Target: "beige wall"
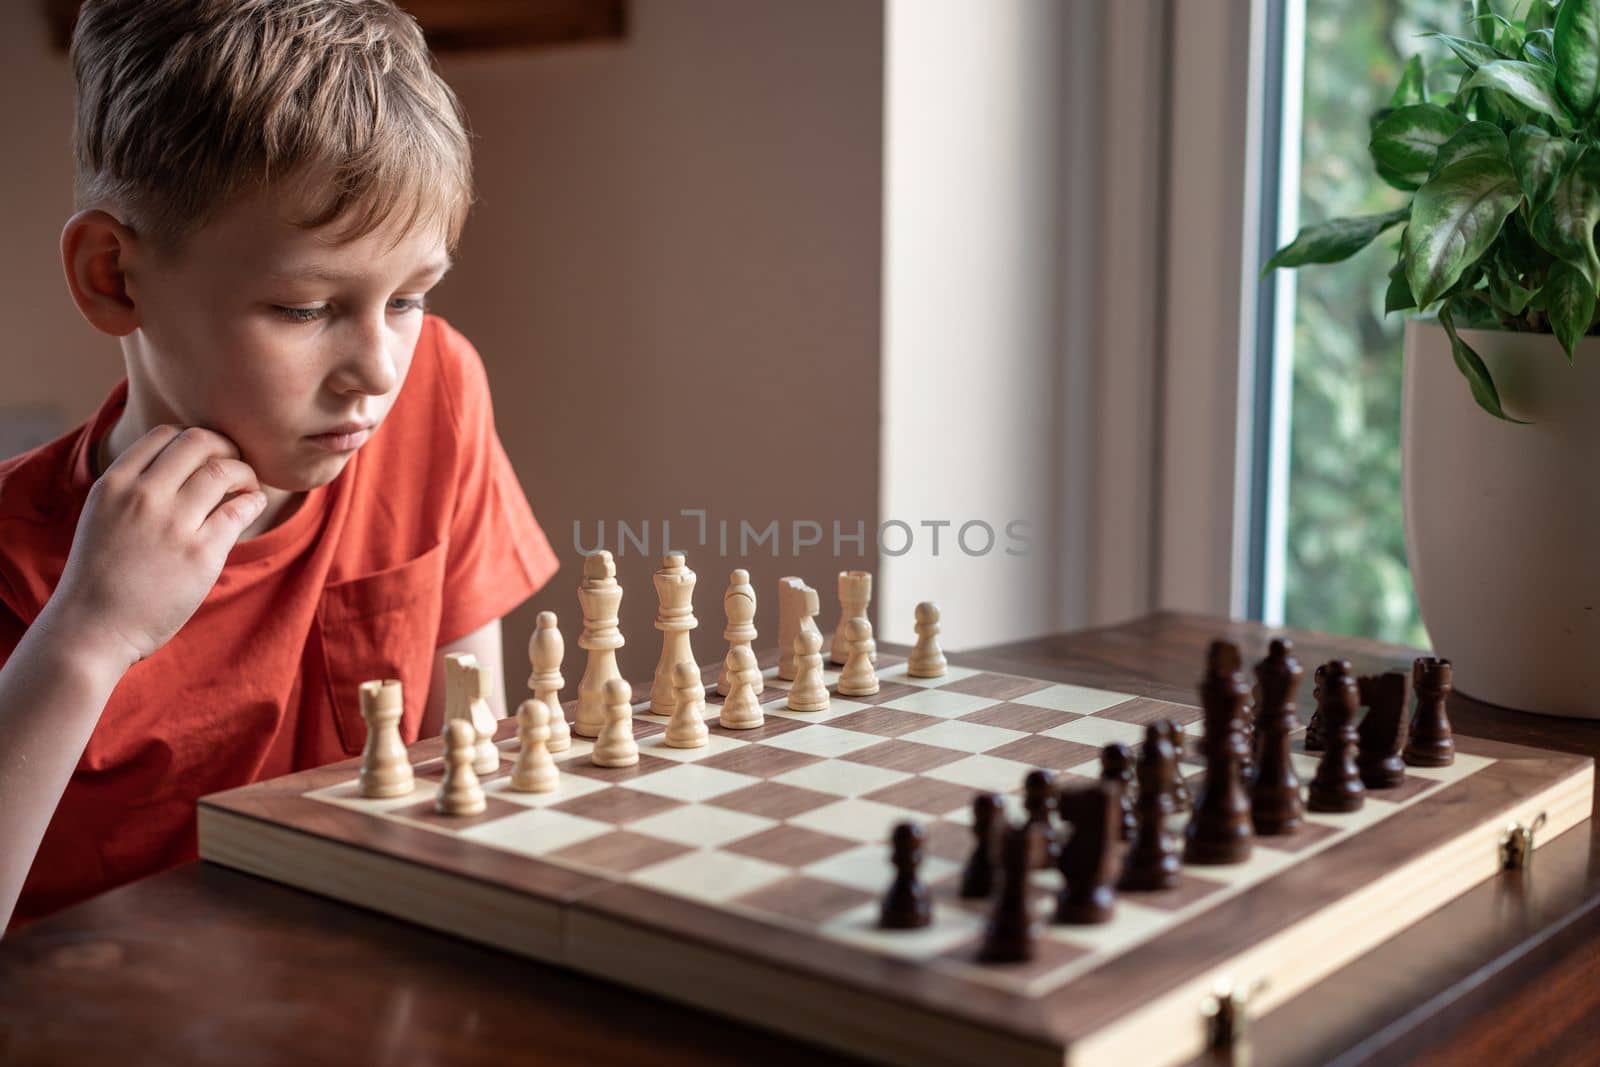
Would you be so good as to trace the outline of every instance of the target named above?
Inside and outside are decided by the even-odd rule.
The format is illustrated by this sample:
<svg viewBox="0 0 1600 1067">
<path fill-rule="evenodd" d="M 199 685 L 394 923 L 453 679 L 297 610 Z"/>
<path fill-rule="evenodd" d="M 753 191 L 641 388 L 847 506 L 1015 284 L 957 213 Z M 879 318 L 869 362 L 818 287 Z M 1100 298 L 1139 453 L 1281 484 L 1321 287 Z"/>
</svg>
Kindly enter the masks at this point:
<svg viewBox="0 0 1600 1067">
<path fill-rule="evenodd" d="M 576 648 L 579 565 L 571 524 L 581 519 L 588 548 L 601 518 L 614 552 L 617 519 L 651 526 L 651 556 L 622 555 L 624 663 L 631 678 L 648 677 L 659 650 L 652 585 L 663 518 L 699 575 L 697 654 L 706 661 L 723 653 L 721 597 L 730 568 L 747 564 L 755 577 L 763 636 L 776 636 L 776 578 L 794 572 L 822 587 L 825 623 L 833 622 L 831 523 L 875 525 L 877 514 L 883 20 L 881 4 L 859 0 L 642 0 L 633 5 L 625 42 L 528 54 L 450 56 L 442 66 L 469 113 L 477 140 L 481 194 L 455 270 L 440 291 L 438 307 L 477 344 L 489 365 L 501 437 L 564 564 L 552 587 L 508 620 L 508 673 L 514 695 L 535 610 L 557 610 L 568 641 L 567 677 L 575 683 L 583 662 Z M 779 559 L 766 546 L 739 560 L 738 523 L 748 519 L 759 530 L 776 518 L 784 528 Z M 824 526 L 824 544 L 792 557 L 789 525 L 796 518 Z M 685 508 L 707 508 L 712 544 L 701 549 Z M 718 552 L 716 520 L 731 520 L 729 554 Z"/>
<path fill-rule="evenodd" d="M 19 3 L 0 6 L 0 97 L 7 101 L 3 126 L 5 153 L 3 216 L 4 255 L 0 257 L 0 314 L 6 326 L 6 342 L 0 353 L 0 419 L 7 408 L 41 407 L 55 414 L 64 428 L 88 416 L 122 374 L 119 346 L 85 325 L 72 304 L 62 276 L 58 244 L 61 227 L 71 210 L 72 79 L 65 54 L 54 50 L 36 5 Z"/>
<path fill-rule="evenodd" d="M 507 621 L 508 681 L 518 697 L 534 611 L 558 610 L 568 639 L 567 677 L 578 677 L 575 518 L 592 543 L 597 519 L 651 524 L 651 558 L 623 555 L 625 663 L 632 677 L 648 677 L 659 647 L 651 583 L 663 518 L 701 576 L 697 653 L 705 660 L 721 655 L 721 592 L 739 553 L 737 523 L 863 521 L 870 531 L 877 521 L 883 10 L 874 0 L 639 0 L 623 43 L 519 53 L 449 56 L 440 64 L 470 112 L 481 192 L 454 273 L 438 291 L 437 308 L 477 344 L 489 368 L 501 437 L 564 564 L 552 587 Z M 52 51 L 32 4 L 0 8 L 0 88 L 6 92 L 6 255 L 0 263 L 0 306 L 10 333 L 0 357 L 0 405 L 48 405 L 68 424 L 85 418 L 121 373 L 117 347 L 80 321 L 61 282 L 55 241 L 70 207 L 71 79 L 65 56 Z M 793 558 L 787 527 L 778 559 L 763 545 L 748 563 L 756 579 L 763 635 L 776 635 L 773 587 L 781 574 L 796 573 L 822 584 L 825 622 L 832 623 L 832 546 L 828 541 Z M 700 549 L 679 509 L 708 509 L 712 545 Z M 716 519 L 733 521 L 729 556 L 717 551 Z"/>
</svg>

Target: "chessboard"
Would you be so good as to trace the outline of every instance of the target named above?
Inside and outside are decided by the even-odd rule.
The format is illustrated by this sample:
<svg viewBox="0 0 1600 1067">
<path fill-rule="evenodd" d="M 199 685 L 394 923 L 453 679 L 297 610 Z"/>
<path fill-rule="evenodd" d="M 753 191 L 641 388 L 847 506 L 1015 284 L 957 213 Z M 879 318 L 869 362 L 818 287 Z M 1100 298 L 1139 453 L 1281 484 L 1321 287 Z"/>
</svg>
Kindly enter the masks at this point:
<svg viewBox="0 0 1600 1067">
<path fill-rule="evenodd" d="M 907 677 L 903 660 L 881 655 L 877 695 L 834 699 L 824 712 L 785 711 L 788 683 L 775 678 L 775 655 L 765 657 L 764 726 L 739 732 L 717 726 L 715 687 L 708 685 L 707 746 L 680 750 L 664 745 L 665 720 L 635 702 L 636 767 L 602 769 L 588 760 L 592 743 L 573 736 L 555 793 L 523 794 L 507 788 L 516 742 L 514 719 L 500 723 L 501 769 L 483 777 L 487 809 L 475 816 L 437 815 L 433 802 L 444 771 L 439 738 L 411 745 L 416 790 L 379 801 L 359 796 L 357 759 L 210 796 L 199 807 L 202 858 L 874 1060 L 902 1064 L 1172 1064 L 1204 1051 L 1203 1003 L 1221 981 L 1253 992 L 1250 1011 L 1267 1010 L 1499 871 L 1506 828 L 1543 821 L 1535 846 L 1589 817 L 1594 766 L 1590 759 L 1460 737 L 1452 766 L 1409 769 L 1403 785 L 1372 793 L 1353 814 L 1306 814 L 1306 825 L 1291 837 L 1259 837 L 1247 863 L 1185 868 L 1177 889 L 1118 895 L 1113 920 L 1096 926 L 1041 925 L 1032 961 L 991 965 L 976 961 L 990 904 L 958 897 L 961 867 L 972 850 L 971 803 L 977 790 L 1002 793 L 1015 818 L 1024 775 L 1048 767 L 1062 785 L 1097 778 L 1102 745 L 1141 742 L 1148 722 L 1171 718 L 1189 740 L 1183 773 L 1197 783 L 1201 710 L 1139 695 L 952 665 L 942 678 Z M 933 899 L 932 925 L 904 932 L 877 928 L 878 905 L 893 876 L 886 841 L 892 826 L 917 820 L 926 834 L 921 876 Z M 1047 919 L 1060 875 L 1035 871 L 1037 914 Z M 1293 762 L 1306 781 L 1317 762 L 1296 738 Z"/>
</svg>

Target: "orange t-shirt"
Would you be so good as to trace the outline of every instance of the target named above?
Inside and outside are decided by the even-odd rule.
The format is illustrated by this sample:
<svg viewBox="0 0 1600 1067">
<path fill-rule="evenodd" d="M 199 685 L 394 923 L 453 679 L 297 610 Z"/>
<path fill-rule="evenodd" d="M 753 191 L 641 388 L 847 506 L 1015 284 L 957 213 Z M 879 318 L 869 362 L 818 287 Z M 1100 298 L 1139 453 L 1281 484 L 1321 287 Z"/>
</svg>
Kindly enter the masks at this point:
<svg viewBox="0 0 1600 1067">
<path fill-rule="evenodd" d="M 437 648 L 503 616 L 546 583 L 558 562 L 532 513 L 494 430 L 490 393 L 481 360 L 469 342 L 440 318 L 427 316 L 406 380 L 387 418 L 332 483 L 312 491 L 282 525 L 234 546 L 218 581 L 189 622 L 167 645 L 129 670 L 114 691 L 59 804 L 25 883 L 13 922 L 24 922 L 196 855 L 196 799 L 205 794 L 359 754 L 365 738 L 357 687 L 367 678 L 399 678 L 404 684 L 403 738 L 416 739 Z M 127 400 L 124 381 L 88 423 L 62 438 L 0 465 L 0 663 L 7 659 L 60 580 L 91 480 L 92 447 L 114 423 Z"/>
</svg>

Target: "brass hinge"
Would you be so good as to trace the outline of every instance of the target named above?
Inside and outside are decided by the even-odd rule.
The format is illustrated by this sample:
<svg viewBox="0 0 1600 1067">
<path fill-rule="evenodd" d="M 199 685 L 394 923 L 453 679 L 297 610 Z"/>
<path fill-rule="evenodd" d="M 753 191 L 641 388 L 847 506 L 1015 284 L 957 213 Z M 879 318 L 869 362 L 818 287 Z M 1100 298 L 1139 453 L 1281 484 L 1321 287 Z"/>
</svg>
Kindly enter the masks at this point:
<svg viewBox="0 0 1600 1067">
<path fill-rule="evenodd" d="M 1527 827 L 1517 821 L 1509 825 L 1500 839 L 1500 862 L 1503 870 L 1521 870 L 1529 868 L 1535 847 L 1535 834 L 1546 824 L 1546 814 L 1542 811 Z"/>
</svg>

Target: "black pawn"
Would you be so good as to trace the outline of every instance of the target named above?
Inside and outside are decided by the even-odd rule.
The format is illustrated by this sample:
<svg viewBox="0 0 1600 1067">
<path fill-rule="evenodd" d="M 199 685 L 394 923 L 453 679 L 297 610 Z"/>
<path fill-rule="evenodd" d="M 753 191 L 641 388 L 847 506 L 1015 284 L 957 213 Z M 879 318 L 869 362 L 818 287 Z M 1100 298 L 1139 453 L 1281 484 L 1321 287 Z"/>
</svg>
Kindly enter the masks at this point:
<svg viewBox="0 0 1600 1067">
<path fill-rule="evenodd" d="M 1186 829 L 1184 863 L 1210 865 L 1241 863 L 1250 858 L 1253 836 L 1250 801 L 1244 785 L 1242 767 L 1245 751 L 1241 720 L 1250 692 L 1241 673 L 1242 662 L 1237 647 L 1225 641 L 1213 641 L 1208 651 L 1206 674 L 1199 688 L 1205 726 L 1203 746 L 1207 769 L 1194 802 L 1194 812 Z"/>
<path fill-rule="evenodd" d="M 1054 777 L 1048 770 L 1036 769 L 1025 775 L 1023 787 L 1023 802 L 1026 816 L 1022 830 L 1029 840 L 1029 869 L 1054 869 L 1059 856 L 1059 845 L 1052 818 L 1056 808 L 1056 793 Z"/>
<path fill-rule="evenodd" d="M 927 894 L 918 877 L 917 870 L 922 860 L 923 832 L 920 826 L 912 821 L 895 825 L 891 838 L 892 862 L 896 870 L 894 879 L 882 902 L 879 924 L 884 929 L 914 929 L 928 926 L 931 920 L 931 910 Z"/>
<path fill-rule="evenodd" d="M 1352 812 L 1363 807 L 1365 792 L 1355 760 L 1357 737 L 1355 720 L 1359 706 L 1358 689 L 1348 661 L 1334 660 L 1324 666 L 1319 709 L 1324 726 L 1325 750 L 1308 790 L 1307 808 L 1319 812 Z"/>
<path fill-rule="evenodd" d="M 994 963 L 1025 962 L 1034 957 L 1034 932 L 1028 897 L 1030 836 L 1026 828 L 1008 828 L 1004 834 L 1001 850 L 1001 884 L 978 956 L 979 962 Z"/>
<path fill-rule="evenodd" d="M 1138 826 L 1125 858 L 1123 873 L 1117 888 L 1126 891 L 1152 891 L 1173 888 L 1178 884 L 1180 868 L 1176 838 L 1166 830 L 1165 819 L 1173 811 L 1170 793 L 1171 780 L 1176 776 L 1176 761 L 1171 740 L 1173 726 L 1169 720 L 1148 725 L 1137 767 L 1139 789 L 1137 806 Z"/>
<path fill-rule="evenodd" d="M 1058 896 L 1054 922 L 1077 925 L 1092 925 L 1110 921 L 1114 913 L 1115 896 L 1113 887 L 1117 876 L 1118 843 L 1121 833 L 1120 781 L 1102 779 L 1094 784 L 1060 792 L 1057 807 L 1064 821 L 1071 826 L 1071 835 L 1061 850 L 1059 866 L 1063 884 Z"/>
<path fill-rule="evenodd" d="M 1000 831 L 1004 829 L 1002 797 L 993 793 L 979 793 L 973 800 L 973 816 L 974 848 L 963 873 L 959 896 L 966 899 L 985 899 L 992 893 L 996 880 L 996 865 Z"/>
<path fill-rule="evenodd" d="M 1117 783 L 1119 787 L 1120 826 L 1119 839 L 1123 841 L 1131 841 L 1137 828 L 1137 820 L 1134 809 L 1133 796 L 1133 757 L 1130 749 L 1122 743 L 1110 743 L 1101 750 L 1101 779 Z"/>
<path fill-rule="evenodd" d="M 1439 767 L 1452 764 L 1455 750 L 1452 732 L 1446 709 L 1447 699 L 1453 688 L 1453 669 L 1450 660 L 1430 657 L 1419 657 L 1413 663 L 1413 684 L 1417 697 L 1417 707 L 1412 719 L 1409 738 L 1403 753 L 1404 762 L 1410 766 Z"/>
<path fill-rule="evenodd" d="M 1292 643 L 1275 639 L 1270 646 L 1268 656 L 1254 667 L 1261 696 L 1257 705 L 1256 735 L 1259 753 L 1257 773 L 1251 789 L 1252 823 L 1257 834 L 1270 836 L 1287 834 L 1299 827 L 1302 821 L 1301 784 L 1291 760 L 1291 738 L 1298 721 L 1293 698 L 1303 676 L 1302 668 L 1294 657 Z"/>
<path fill-rule="evenodd" d="M 1319 665 L 1313 672 L 1313 714 L 1306 727 L 1304 738 L 1304 747 L 1307 752 L 1322 752 L 1325 747 L 1324 727 L 1321 713 L 1322 693 L 1325 665 Z"/>
<path fill-rule="evenodd" d="M 1192 797 L 1185 778 L 1185 769 L 1181 762 L 1185 754 L 1186 738 L 1173 720 L 1162 720 L 1168 725 L 1168 735 L 1174 751 L 1174 778 L 1170 794 L 1174 810 L 1178 812 L 1189 811 L 1192 807 Z"/>
<path fill-rule="evenodd" d="M 1402 671 L 1389 671 L 1377 676 L 1363 676 L 1357 680 L 1361 702 L 1368 708 L 1359 725 L 1357 765 L 1363 784 L 1369 789 L 1393 788 L 1404 781 L 1406 768 L 1401 754 L 1407 738 L 1409 719 L 1408 678 Z"/>
</svg>

